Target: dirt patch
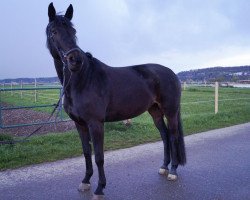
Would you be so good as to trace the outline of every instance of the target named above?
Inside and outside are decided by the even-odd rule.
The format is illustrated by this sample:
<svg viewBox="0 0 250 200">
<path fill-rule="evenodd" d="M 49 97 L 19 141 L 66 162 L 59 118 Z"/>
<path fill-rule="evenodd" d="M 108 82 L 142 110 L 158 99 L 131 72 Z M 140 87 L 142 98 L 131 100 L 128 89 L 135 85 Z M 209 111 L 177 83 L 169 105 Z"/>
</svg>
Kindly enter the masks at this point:
<svg viewBox="0 0 250 200">
<path fill-rule="evenodd" d="M 50 114 L 42 112 L 35 111 L 31 109 L 17 109 L 13 110 L 6 110 L 2 111 L 2 122 L 5 126 L 10 125 L 23 124 L 32 123 L 47 122 L 49 118 Z M 61 122 L 49 124 L 45 124 L 36 134 L 45 134 L 51 132 L 63 132 L 74 129 L 75 125 L 73 121 L 68 121 L 66 122 Z M 0 133 L 5 133 L 17 136 L 23 136 L 28 135 L 38 128 L 38 127 L 42 125 L 35 125 L 31 126 L 25 126 L 14 128 L 0 129 Z M 54 121 L 55 117 L 54 117 L 50 120 Z"/>
</svg>

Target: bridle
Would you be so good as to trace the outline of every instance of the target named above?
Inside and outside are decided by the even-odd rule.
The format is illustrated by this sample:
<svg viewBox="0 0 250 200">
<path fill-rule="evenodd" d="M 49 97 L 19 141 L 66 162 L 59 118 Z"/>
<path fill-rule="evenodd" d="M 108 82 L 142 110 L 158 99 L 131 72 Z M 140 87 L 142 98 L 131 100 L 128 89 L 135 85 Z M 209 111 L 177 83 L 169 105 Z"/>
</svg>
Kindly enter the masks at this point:
<svg viewBox="0 0 250 200">
<path fill-rule="evenodd" d="M 58 48 L 58 51 L 61 57 L 61 60 L 63 64 L 63 83 L 62 87 L 63 85 L 62 92 L 63 90 L 61 97 L 60 97 L 61 99 L 63 95 L 64 95 L 67 88 L 70 82 L 72 75 L 72 71 L 68 68 L 67 59 L 68 55 L 73 52 L 75 51 L 79 51 L 81 53 L 85 53 L 78 47 L 74 47 L 76 48 L 73 48 L 67 51 L 68 52 L 63 52 L 61 49 L 61 52 Z M 66 71 L 67 69 L 70 73 L 70 76 L 66 84 Z M 83 66 L 83 63 L 82 64 Z"/>
<path fill-rule="evenodd" d="M 51 30 L 47 32 L 48 36 L 49 40 L 50 38 L 51 44 L 52 42 L 55 49 L 56 49 L 61 59 L 61 60 L 66 67 L 67 64 L 67 58 L 69 54 L 75 51 L 84 52 L 78 47 L 71 48 L 70 50 L 69 50 L 65 52 L 56 45 L 53 37 L 52 31 Z M 48 25 L 48 29 L 50 27 L 52 22 L 51 21 Z"/>
<path fill-rule="evenodd" d="M 76 51 L 81 52 L 79 53 L 83 53 L 83 51 L 78 47 L 71 48 L 71 49 L 65 52 L 56 45 L 52 34 L 50 32 L 48 36 L 50 40 L 50 41 L 53 45 L 53 46 L 56 50 L 58 53 L 62 63 L 63 63 L 63 83 L 62 87 L 63 86 L 62 90 L 63 90 L 61 97 L 60 95 L 60 99 L 61 99 L 65 92 L 70 82 L 72 74 L 71 70 L 68 68 L 67 59 L 68 55 L 73 52 Z M 70 73 L 70 76 L 68 81 L 67 82 L 66 84 L 66 71 L 67 69 Z"/>
<path fill-rule="evenodd" d="M 69 54 L 75 51 L 77 51 L 81 53 L 84 52 L 78 47 L 76 47 L 71 49 L 66 52 L 65 52 L 54 45 L 57 50 L 58 51 L 61 58 L 61 60 L 66 67 L 67 65 L 67 58 Z"/>
<path fill-rule="evenodd" d="M 73 48 L 69 50 L 65 53 L 62 51 L 60 52 L 62 52 L 62 56 L 65 58 L 71 53 L 75 51 L 84 52 L 78 47 L 74 47 L 76 48 Z"/>
</svg>

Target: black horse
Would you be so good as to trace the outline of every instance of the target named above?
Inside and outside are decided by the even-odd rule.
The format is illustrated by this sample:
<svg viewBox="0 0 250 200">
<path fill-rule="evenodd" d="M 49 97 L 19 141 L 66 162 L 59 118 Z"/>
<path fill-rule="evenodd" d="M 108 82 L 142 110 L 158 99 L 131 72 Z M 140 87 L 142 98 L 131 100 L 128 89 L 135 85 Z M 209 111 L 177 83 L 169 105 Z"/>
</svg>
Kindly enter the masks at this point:
<svg viewBox="0 0 250 200">
<path fill-rule="evenodd" d="M 64 90 L 64 107 L 70 118 L 74 121 L 80 136 L 86 163 L 86 173 L 82 182 L 79 187 L 79 190 L 88 190 L 90 187 L 90 181 L 93 171 L 91 156 L 92 152 L 90 143 L 92 140 L 95 154 L 95 161 L 98 167 L 99 179 L 98 186 L 95 192 L 95 198 L 101 198 L 106 184 L 106 180 L 103 166 L 104 162 L 104 122 L 117 121 L 135 117 L 146 111 L 152 116 L 155 125 L 159 131 L 164 145 L 164 161 L 159 171 L 160 174 L 167 174 L 168 180 L 177 180 L 177 175 L 176 170 L 179 164 L 183 166 L 186 162 L 185 146 L 184 143 L 180 114 L 181 85 L 176 75 L 169 68 L 155 64 L 147 64 L 124 67 L 111 67 L 94 58 L 90 53 L 83 52 L 76 44 L 76 31 L 73 27 L 71 20 L 73 16 L 73 8 L 71 4 L 64 15 L 57 15 L 52 2 L 48 8 L 49 23 L 46 29 L 47 39 L 47 46 L 54 60 L 55 67 L 59 78 Z M 168 166 L 171 161 L 171 170 L 168 172 Z M 164 115 L 167 120 L 167 127 L 164 121 Z"/>
</svg>

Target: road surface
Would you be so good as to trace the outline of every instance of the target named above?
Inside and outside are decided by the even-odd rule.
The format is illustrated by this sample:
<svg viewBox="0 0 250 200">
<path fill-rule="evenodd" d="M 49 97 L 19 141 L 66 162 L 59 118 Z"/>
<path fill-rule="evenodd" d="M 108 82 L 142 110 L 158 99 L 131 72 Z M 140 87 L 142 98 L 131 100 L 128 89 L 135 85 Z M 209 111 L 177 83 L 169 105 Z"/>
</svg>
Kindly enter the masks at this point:
<svg viewBox="0 0 250 200">
<path fill-rule="evenodd" d="M 250 123 L 225 128 L 209 131 L 185 137 L 187 153 L 187 164 L 183 167 L 178 168 L 179 179 L 175 182 L 169 182 L 166 177 L 158 174 L 158 168 L 162 164 L 163 154 L 163 147 L 162 142 L 147 144 L 121 150 L 105 152 L 105 166 L 107 181 L 107 186 L 105 192 L 105 200 L 164 200 L 168 199 L 175 200 L 225 200 L 245 200 L 250 199 Z M 85 167 L 83 157 L 78 157 L 50 163 L 36 165 L 15 170 L 11 170 L 0 172 L 0 199 L 3 200 L 58 200 L 66 200 L 73 199 L 80 200 L 91 199 L 93 192 L 97 185 L 97 171 L 95 167 L 94 175 L 91 181 L 92 187 L 90 192 L 80 193 L 76 190 L 83 177 Z"/>
</svg>

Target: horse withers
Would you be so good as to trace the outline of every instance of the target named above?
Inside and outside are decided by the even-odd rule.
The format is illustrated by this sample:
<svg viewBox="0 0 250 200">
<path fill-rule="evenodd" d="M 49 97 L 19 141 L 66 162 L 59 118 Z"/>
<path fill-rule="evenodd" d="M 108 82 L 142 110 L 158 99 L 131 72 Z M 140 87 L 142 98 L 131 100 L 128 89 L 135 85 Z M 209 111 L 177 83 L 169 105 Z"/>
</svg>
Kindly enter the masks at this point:
<svg viewBox="0 0 250 200">
<path fill-rule="evenodd" d="M 63 86 L 64 92 L 64 108 L 67 113 L 74 122 L 79 133 L 81 140 L 86 163 L 86 171 L 85 176 L 79 187 L 80 191 L 90 190 L 90 179 L 93 173 L 91 141 L 93 144 L 96 164 L 98 168 L 99 178 L 98 185 L 94 193 L 94 199 L 101 199 L 104 195 L 103 190 L 106 185 L 106 181 L 104 169 L 104 122 L 118 121 L 132 118 L 141 114 L 146 111 L 151 115 L 155 125 L 159 131 L 164 144 L 164 160 L 163 164 L 160 168 L 159 173 L 167 175 L 168 180 L 177 180 L 177 166 L 186 164 L 186 157 L 180 113 L 181 85 L 177 77 L 173 71 L 166 67 L 156 64 L 147 64 L 124 67 L 111 67 L 94 58 L 90 53 L 83 52 L 78 46 L 76 42 L 76 31 L 71 22 L 73 15 L 73 7 L 71 4 L 64 15 L 57 15 L 52 2 L 48 8 L 49 23 L 46 29 L 47 41 L 47 46 L 53 58 L 55 67 L 60 81 Z M 167 120 L 167 126 L 164 121 L 164 116 Z M 171 162 L 171 167 L 169 171 L 168 166 Z"/>
</svg>

